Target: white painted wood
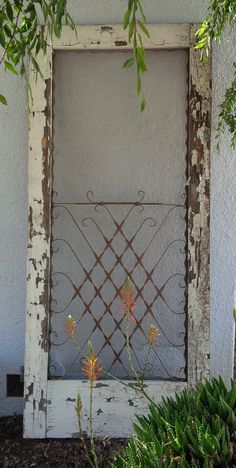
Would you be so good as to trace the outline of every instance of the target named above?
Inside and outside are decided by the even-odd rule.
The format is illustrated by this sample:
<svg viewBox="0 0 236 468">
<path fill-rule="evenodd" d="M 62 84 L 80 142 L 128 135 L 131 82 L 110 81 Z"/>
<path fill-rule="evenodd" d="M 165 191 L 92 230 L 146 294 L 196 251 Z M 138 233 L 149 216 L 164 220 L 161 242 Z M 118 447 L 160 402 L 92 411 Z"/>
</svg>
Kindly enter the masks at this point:
<svg viewBox="0 0 236 468">
<path fill-rule="evenodd" d="M 97 437 L 130 437 L 133 432 L 132 423 L 135 419 L 135 414 L 143 414 L 147 412 L 148 404 L 144 397 L 132 388 L 129 389 L 117 381 L 102 380 L 95 383 L 94 393 L 93 416 L 94 435 Z M 79 390 L 83 405 L 82 414 L 82 423 L 84 432 L 89 435 L 89 385 L 87 381 L 64 380 L 57 381 L 48 381 L 48 388 L 47 429 L 47 437 L 79 437 L 77 417 L 75 410 L 76 398 Z M 156 403 L 161 402 L 162 396 L 167 397 L 174 396 L 175 392 L 179 392 L 186 388 L 187 384 L 183 382 L 159 382 L 153 381 L 148 383 L 146 389 L 150 397 L 152 397 Z"/>
<path fill-rule="evenodd" d="M 45 437 L 46 425 L 46 411 L 48 348 L 48 299 L 49 289 L 48 284 L 49 280 L 50 244 L 50 222 L 49 213 L 50 179 L 48 175 L 48 166 L 51 157 L 50 138 L 51 119 L 50 115 L 51 99 L 51 83 L 50 50 L 46 61 L 42 56 L 40 62 L 44 80 L 39 77 L 36 83 L 33 72 L 30 78 L 34 103 L 29 114 L 29 160 L 28 164 L 29 184 L 28 191 L 29 209 L 28 213 L 29 219 L 27 273 L 27 305 L 25 343 L 24 398 L 25 402 L 24 415 L 24 437 Z"/>
<path fill-rule="evenodd" d="M 211 111 L 211 55 L 209 54 L 207 59 L 203 64 L 200 60 L 200 51 L 190 47 L 189 58 L 189 104 L 190 108 L 189 119 L 189 165 L 188 174 L 189 178 L 188 197 L 188 357 L 188 382 L 193 385 L 210 376 L 210 267 L 210 200 L 209 196 L 210 162 L 210 133 Z M 196 27 L 192 27 L 191 33 L 194 39 Z"/>
<path fill-rule="evenodd" d="M 106 49 L 132 49 L 132 44 L 129 44 L 127 40 L 127 31 L 124 31 L 122 25 L 93 25 L 89 26 L 85 25 L 79 25 L 81 26 L 76 26 L 77 38 L 74 30 L 73 32 L 71 28 L 64 26 L 61 37 L 53 39 L 53 48 L 58 49 L 85 50 L 89 49 L 93 50 Z M 145 48 L 153 49 L 158 48 L 188 48 L 190 44 L 191 30 L 191 26 L 187 24 L 174 24 L 170 25 L 162 24 L 149 24 L 147 27 L 150 33 L 150 39 L 143 35 L 143 44 Z"/>
<path fill-rule="evenodd" d="M 48 314 L 50 262 L 51 184 L 52 114 L 51 110 L 52 96 L 52 57 L 53 49 L 79 50 L 93 49 L 98 50 L 118 50 L 122 48 L 132 48 L 127 43 L 127 36 L 120 25 L 113 26 L 77 26 L 77 40 L 73 31 L 65 27 L 60 39 L 53 40 L 53 48 L 48 48 L 47 56 L 38 58 L 44 77 L 43 81 L 39 76 L 36 83 L 32 74 L 30 80 L 34 99 L 30 115 L 29 154 L 29 234 L 28 257 L 25 374 L 24 436 L 33 438 L 56 437 L 68 437 L 78 432 L 74 407 L 78 388 L 80 389 L 84 407 L 84 426 L 87 431 L 88 384 L 80 381 L 47 381 L 48 350 L 49 340 L 48 334 L 49 318 Z M 203 378 L 209 376 L 209 166 L 210 108 L 211 104 L 210 87 L 211 70 L 209 57 L 203 66 L 199 61 L 199 54 L 192 49 L 195 28 L 189 25 L 148 25 L 151 39 L 144 38 L 145 48 L 186 48 L 190 49 L 189 74 L 190 78 L 189 95 L 189 144 L 188 237 L 188 383 L 160 382 L 148 383 L 148 390 L 159 402 L 162 396 L 172 395 L 176 391 L 180 391 L 188 385 L 194 385 Z M 136 412 L 145 412 L 146 402 L 132 390 L 127 390 L 115 382 L 97 382 L 94 401 L 94 414 L 95 434 L 124 437 L 130 434 L 131 422 Z"/>
</svg>

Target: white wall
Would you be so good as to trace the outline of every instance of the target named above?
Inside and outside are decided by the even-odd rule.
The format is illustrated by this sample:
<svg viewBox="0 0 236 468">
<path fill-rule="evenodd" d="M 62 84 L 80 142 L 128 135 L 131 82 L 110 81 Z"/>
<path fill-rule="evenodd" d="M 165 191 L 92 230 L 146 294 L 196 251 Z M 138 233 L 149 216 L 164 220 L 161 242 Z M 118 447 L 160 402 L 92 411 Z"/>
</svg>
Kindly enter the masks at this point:
<svg viewBox="0 0 236 468">
<path fill-rule="evenodd" d="M 234 324 L 232 317 L 232 311 L 235 306 L 236 268 L 236 218 L 235 214 L 236 198 L 236 151 L 230 148 L 230 137 L 228 133 L 224 134 L 221 143 L 220 155 L 216 150 L 214 138 L 216 133 L 213 130 L 212 141 L 211 197 L 211 349 L 212 359 L 211 363 L 212 373 L 216 375 L 220 374 L 230 379 L 233 363 Z M 225 35 L 222 45 L 214 48 L 213 59 L 213 128 L 217 125 L 218 107 L 224 97 L 224 89 L 231 84 L 232 78 L 232 61 L 236 61 L 236 51 L 235 47 L 236 29 Z"/>
<path fill-rule="evenodd" d="M 0 72 L 0 92 L 8 97 L 9 107 L 0 106 L 0 134 L 1 138 L 0 161 L 0 213 L 1 217 L 0 240 L 0 392 L 0 414 L 8 414 L 22 411 L 22 400 L 15 398 L 6 398 L 6 384 L 5 377 L 7 373 L 18 373 L 24 358 L 24 327 L 26 300 L 26 255 L 27 233 L 27 120 L 24 109 L 25 99 L 25 87 L 19 78 Z M 211 254 L 211 358 L 212 374 L 220 374 L 228 380 L 231 374 L 233 358 L 233 330 L 232 309 L 235 303 L 236 247 L 236 222 L 235 217 L 236 185 L 235 179 L 236 169 L 236 160 L 235 153 L 229 149 L 229 136 L 223 136 L 220 155 L 215 150 L 213 141 L 211 188 L 211 227 L 212 231 Z M 203 0 L 145 0 L 145 10 L 149 22 L 188 22 L 199 21 L 205 14 L 207 2 Z M 92 24 L 120 23 L 126 4 L 126 0 L 74 0 L 69 2 L 75 23 Z M 226 36 L 224 43 L 220 47 L 214 48 L 213 67 L 213 123 L 217 121 L 217 107 L 224 93 L 224 87 L 231 81 L 229 62 L 236 59 L 236 52 L 231 34 Z"/>
</svg>

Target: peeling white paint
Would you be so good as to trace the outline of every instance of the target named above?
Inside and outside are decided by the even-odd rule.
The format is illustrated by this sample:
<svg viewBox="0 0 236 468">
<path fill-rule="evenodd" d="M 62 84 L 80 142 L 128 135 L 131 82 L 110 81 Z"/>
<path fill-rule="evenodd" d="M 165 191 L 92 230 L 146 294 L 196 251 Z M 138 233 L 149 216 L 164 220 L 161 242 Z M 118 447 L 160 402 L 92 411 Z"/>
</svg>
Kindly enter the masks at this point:
<svg viewBox="0 0 236 468">
<path fill-rule="evenodd" d="M 51 153 L 50 141 L 45 141 L 47 128 L 51 128 L 50 108 L 51 104 L 51 90 L 45 85 L 51 77 L 49 63 L 41 58 L 42 72 L 44 76 L 44 89 L 41 80 L 36 83 L 34 73 L 31 74 L 31 79 L 33 91 L 33 104 L 30 114 L 29 153 L 29 161 L 28 165 L 29 179 L 28 197 L 29 201 L 29 226 L 28 249 L 27 282 L 27 302 L 25 351 L 25 382 L 24 433 L 25 437 L 44 437 L 46 429 L 46 407 L 48 351 L 48 302 L 49 280 L 48 273 L 49 269 L 50 247 L 49 231 L 50 227 L 50 217 L 45 221 L 45 215 L 50 212 L 50 172 L 49 168 Z M 48 173 L 45 175 L 45 166 Z"/>
<path fill-rule="evenodd" d="M 142 414 L 147 412 L 148 407 L 148 403 L 143 396 L 132 388 L 128 389 L 118 382 L 106 380 L 107 381 L 99 381 L 95 384 L 93 410 L 93 417 L 94 433 L 95 437 L 130 437 L 133 431 L 132 426 L 136 414 Z M 56 437 L 60 438 L 71 437 L 79 437 L 78 430 L 78 423 L 75 408 L 75 402 L 79 391 L 82 402 L 82 426 L 85 433 L 89 435 L 89 382 L 75 381 L 59 380 L 61 381 L 49 381 L 48 386 L 48 398 L 50 402 L 47 409 L 47 437 Z M 148 387 L 149 396 L 153 398 L 156 403 L 161 401 L 162 396 L 167 397 L 173 396 L 175 392 L 179 392 L 186 388 L 186 383 L 182 382 L 177 383 L 171 382 L 152 382 Z"/>
<path fill-rule="evenodd" d="M 25 84 L 16 76 L 2 72 L 0 76 L 1 91 L 8 99 L 9 106 L 0 106 L 1 160 L 1 228 L 0 233 L 1 255 L 0 310 L 1 327 L 0 390 L 0 415 L 22 413 L 22 398 L 6 398 L 6 384 L 5 377 L 7 373 L 18 373 L 24 358 L 24 323 L 26 295 L 26 270 L 27 176 L 26 172 L 27 160 L 27 117 L 25 113 Z M 235 306 L 236 262 L 235 181 L 236 162 L 235 153 L 230 147 L 230 137 L 227 131 L 223 136 L 220 153 L 215 150 L 214 130 L 212 140 L 211 199 L 211 367 L 213 375 L 221 375 L 229 381 L 232 374 L 234 325 L 232 317 L 232 310 Z M 150 22 L 175 23 L 201 21 L 206 13 L 208 4 L 207 0 L 177 0 L 146 0 L 145 11 Z M 226 33 L 221 44 L 213 47 L 213 131 L 217 121 L 218 107 L 224 96 L 225 87 L 230 85 L 232 74 L 230 63 L 236 60 L 235 28 Z M 69 0 L 68 5 L 72 16 L 76 22 L 83 24 L 117 23 L 121 21 L 125 4 L 122 0 Z"/>
<path fill-rule="evenodd" d="M 47 60 L 41 56 L 40 65 L 43 71 L 44 79 L 32 80 L 33 105 L 30 116 L 29 165 L 29 229 L 27 309 L 26 328 L 25 384 L 24 437 L 66 437 L 73 434 L 75 429 L 75 415 L 71 416 L 73 408 L 71 404 L 76 396 L 75 386 L 79 389 L 86 408 L 89 399 L 88 384 L 69 380 L 63 381 L 47 381 L 48 347 L 48 313 L 50 254 L 50 227 L 51 179 L 51 143 L 52 125 L 51 116 L 52 48 L 48 48 Z M 199 126 L 210 131 L 211 92 L 210 87 L 211 71 L 209 57 L 204 65 L 199 63 L 199 54 L 192 46 L 192 37 L 195 28 L 189 25 L 150 25 L 151 40 L 146 39 L 145 46 L 150 49 L 162 47 L 175 48 L 189 48 L 190 57 L 189 64 L 189 151 L 188 162 L 189 166 L 188 203 L 188 254 L 188 382 L 184 383 L 149 381 L 146 389 L 152 395 L 165 396 L 183 388 L 188 384 L 193 385 L 209 375 L 209 193 L 206 189 L 206 185 L 209 181 L 209 141 L 205 141 L 206 131 L 201 132 L 201 141 L 198 135 Z M 133 408 L 144 413 L 146 406 L 145 400 L 132 390 L 128 398 L 133 403 L 127 406 L 127 388 L 114 382 L 98 382 L 95 394 L 95 409 L 99 414 L 95 423 L 95 430 L 102 436 L 106 435 L 119 437 L 130 434 L 132 420 L 134 416 Z M 114 51 L 121 47 L 131 48 L 130 45 L 121 46 L 124 37 L 123 26 L 78 26 L 77 31 L 79 42 L 72 43 L 72 32 L 69 27 L 64 27 L 61 39 L 54 41 L 53 49 L 79 50 L 90 47 L 99 50 L 110 49 Z M 115 397 L 111 411 L 107 399 Z M 69 427 L 72 420 L 72 428 Z"/>
</svg>

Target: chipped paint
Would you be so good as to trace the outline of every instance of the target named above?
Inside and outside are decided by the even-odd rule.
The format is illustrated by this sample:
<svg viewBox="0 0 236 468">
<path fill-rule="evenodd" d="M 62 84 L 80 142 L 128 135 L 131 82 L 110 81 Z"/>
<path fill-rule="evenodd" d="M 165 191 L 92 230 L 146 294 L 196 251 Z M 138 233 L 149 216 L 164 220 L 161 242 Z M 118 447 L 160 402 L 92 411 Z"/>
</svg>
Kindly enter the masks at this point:
<svg viewBox="0 0 236 468">
<path fill-rule="evenodd" d="M 190 54 L 189 99 L 189 138 L 188 177 L 189 181 L 187 202 L 188 206 L 188 344 L 188 378 L 193 384 L 209 376 L 210 371 L 209 366 L 209 321 L 210 317 L 209 308 L 209 292 L 210 288 L 209 273 L 209 254 L 210 250 L 209 241 L 210 190 L 209 178 L 210 174 L 210 141 L 211 119 L 211 56 L 203 65 L 199 60 L 200 56 L 198 51 L 191 48 Z"/>
<path fill-rule="evenodd" d="M 50 194 L 51 180 L 51 151 L 52 147 L 51 136 L 51 113 L 50 102 L 51 82 L 51 78 L 45 79 L 45 97 L 46 103 L 44 111 L 46 120 L 44 130 L 42 141 L 42 145 L 43 161 L 42 159 L 43 167 L 42 192 L 43 198 L 42 227 L 44 227 L 45 232 L 46 240 L 49 240 L 50 234 L 51 218 L 50 214 L 51 198 Z"/>
<path fill-rule="evenodd" d="M 118 46 L 124 47 L 122 46 L 127 46 L 128 42 L 127 44 L 127 41 L 123 40 L 119 40 L 115 41 L 115 46 L 120 47 Z"/>
<path fill-rule="evenodd" d="M 31 242 L 33 235 L 33 211 L 31 206 L 29 206 L 29 214 L 28 218 L 29 230 L 29 239 Z"/>
<path fill-rule="evenodd" d="M 27 311 L 26 326 L 25 383 L 24 436 L 33 438 L 78 436 L 77 420 L 74 405 L 68 403 L 75 402 L 78 390 L 83 401 L 83 429 L 88 434 L 89 385 L 87 381 L 60 380 L 48 381 L 48 320 L 50 261 L 52 167 L 52 48 L 48 47 L 47 56 L 39 56 L 39 62 L 44 78 L 35 82 L 32 73 L 30 78 L 33 96 L 33 101 L 30 117 L 29 156 L 29 218 Z M 189 70 L 188 179 L 188 365 L 188 382 L 170 382 L 150 381 L 144 386 L 157 403 L 163 396 L 168 397 L 209 375 L 209 180 L 211 83 L 210 56 L 203 65 L 199 61 L 199 53 L 193 49 L 195 27 L 188 25 L 148 25 L 151 39 L 144 37 L 144 47 L 152 49 L 167 48 L 190 48 Z M 127 382 L 129 389 L 114 381 L 98 381 L 94 388 L 94 416 L 95 434 L 102 436 L 127 437 L 131 434 L 134 415 L 143 413 L 147 407 L 145 400 L 137 391 L 134 383 Z M 61 38 L 55 38 L 53 48 L 63 50 L 108 50 L 131 49 L 132 45 L 127 42 L 127 34 L 120 25 L 77 26 L 78 40 L 75 44 L 74 32 L 64 26 Z"/>
<path fill-rule="evenodd" d="M 108 385 L 94 390 L 93 409 L 93 427 L 95 437 L 128 437 L 133 433 L 132 423 L 136 416 L 147 412 L 148 408 L 148 403 L 142 395 L 133 389 L 128 389 L 121 383 L 110 379 Z M 67 400 L 73 396 L 76 398 L 78 390 L 83 403 L 82 416 L 82 425 L 84 434 L 89 434 L 89 427 L 90 383 L 81 384 L 81 381 L 71 380 L 62 380 L 54 381 L 52 380 L 48 382 L 48 398 L 51 402 L 47 410 L 47 424 L 48 426 L 47 437 L 76 437 L 78 433 L 78 424 L 76 412 L 73 404 L 68 404 Z M 172 382 L 150 381 L 148 391 L 150 396 L 158 403 L 161 401 L 162 396 L 166 397 L 173 396 L 175 392 L 179 392 L 188 386 L 186 382 Z"/>
<path fill-rule="evenodd" d="M 41 322 L 41 338 L 39 342 L 39 344 L 44 351 L 47 352 L 48 350 L 48 319 L 46 315 L 43 320 Z"/>
<path fill-rule="evenodd" d="M 114 397 L 107 397 L 107 402 L 109 403 L 113 401 L 114 399 Z"/>
<path fill-rule="evenodd" d="M 33 100 L 30 116 L 29 155 L 29 231 L 27 276 L 28 280 L 27 291 L 27 311 L 25 345 L 25 385 L 24 398 L 25 402 L 24 415 L 24 436 L 44 438 L 46 433 L 46 413 L 49 402 L 47 398 L 47 374 L 48 352 L 48 315 L 49 293 L 50 245 L 50 204 L 51 200 L 50 193 L 51 176 L 50 172 L 51 164 L 51 72 L 47 62 L 41 56 L 41 69 L 46 81 L 40 79 L 36 84 L 32 73 L 30 79 L 32 84 Z"/>
<path fill-rule="evenodd" d="M 113 26 L 103 25 L 101 27 L 101 31 L 112 31 L 113 30 Z"/>
<path fill-rule="evenodd" d="M 98 383 L 97 381 L 94 387 L 95 388 L 109 387 L 109 385 L 98 381 Z M 87 381 L 86 382 L 87 384 Z"/>
<path fill-rule="evenodd" d="M 37 271 L 36 262 L 37 261 L 33 258 L 30 258 L 29 261 L 31 261 L 33 266 L 34 270 Z"/>
<path fill-rule="evenodd" d="M 28 400 L 33 393 L 33 389 L 34 385 L 32 382 L 27 388 L 27 393 L 25 395 L 25 401 L 29 401 Z"/>
<path fill-rule="evenodd" d="M 44 393 L 42 389 L 41 391 L 41 396 L 39 401 L 38 408 L 39 411 L 43 411 L 46 412 L 47 407 L 47 403 L 48 403 L 46 399 L 44 397 Z"/>
</svg>

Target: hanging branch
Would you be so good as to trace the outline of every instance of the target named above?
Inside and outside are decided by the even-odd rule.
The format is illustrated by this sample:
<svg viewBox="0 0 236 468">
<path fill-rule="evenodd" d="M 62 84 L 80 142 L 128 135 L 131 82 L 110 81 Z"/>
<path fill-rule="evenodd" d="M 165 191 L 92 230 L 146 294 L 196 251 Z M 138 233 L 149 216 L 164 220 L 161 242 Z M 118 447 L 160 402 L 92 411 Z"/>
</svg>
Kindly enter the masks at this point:
<svg viewBox="0 0 236 468">
<path fill-rule="evenodd" d="M 211 0 L 206 18 L 202 24 L 200 29 L 196 32 L 197 42 L 196 49 L 201 49 L 201 59 L 204 60 L 204 57 L 208 52 L 211 45 L 211 41 L 221 42 L 223 33 L 227 27 L 235 25 L 236 15 L 236 0 Z M 227 128 L 231 134 L 231 147 L 235 149 L 236 145 L 236 62 L 233 63 L 234 71 L 234 77 L 230 86 L 226 89 L 224 99 L 219 108 L 219 118 L 216 133 L 217 144 L 218 148 L 221 135 L 222 135 Z"/>
<path fill-rule="evenodd" d="M 143 34 L 150 38 L 149 33 L 145 25 L 146 21 L 146 18 L 143 12 L 142 6 L 140 0 L 128 0 L 128 8 L 124 15 L 123 21 L 123 25 L 124 29 L 128 29 L 128 40 L 133 46 L 133 56 L 125 61 L 122 68 L 130 68 L 135 65 L 136 67 L 136 85 L 137 95 L 141 97 L 140 102 L 140 108 L 142 112 L 145 109 L 146 103 L 144 95 L 141 77 L 142 74 L 147 71 L 146 59 L 145 54 L 145 50 L 143 46 L 142 35 Z"/>
<path fill-rule="evenodd" d="M 37 75 L 41 73 L 37 58 L 40 51 L 46 53 L 48 43 L 43 24 L 47 27 L 47 34 L 51 39 L 53 35 L 60 37 L 63 22 L 75 30 L 75 25 L 67 10 L 67 0 L 33 0 L 25 2 L 21 0 L 3 0 L 0 6 L 0 46 L 2 50 L 0 61 L 0 71 L 2 66 L 5 70 L 22 76 L 28 81 L 27 71 L 25 63 L 26 58 L 30 58 L 31 66 Z M 128 32 L 128 41 L 133 45 L 133 56 L 124 62 L 123 68 L 136 67 L 136 84 L 137 94 L 140 98 L 140 110 L 144 111 L 146 104 L 142 83 L 142 74 L 147 71 L 145 52 L 142 39 L 143 35 L 149 37 L 149 32 L 146 26 L 146 18 L 142 6 L 142 0 L 128 0 L 128 7 L 124 15 L 123 26 Z M 236 0 L 210 0 L 207 16 L 197 33 L 197 48 L 202 50 L 202 58 L 207 54 L 212 40 L 220 42 L 224 31 L 227 27 L 235 24 L 236 14 Z M 231 134 L 231 147 L 236 148 L 236 63 L 234 63 L 234 76 L 231 85 L 226 89 L 224 99 L 220 106 L 219 118 L 216 137 L 218 141 L 223 132 L 228 129 Z M 0 94 L 0 103 L 7 105 L 6 97 Z M 38 17 L 42 16 L 42 23 Z"/>
<path fill-rule="evenodd" d="M 47 27 L 47 34 L 51 39 L 53 35 L 60 37 L 62 26 L 62 20 L 74 30 L 74 23 L 67 10 L 67 0 L 52 0 L 48 1 L 44 0 L 29 1 L 25 2 L 22 0 L 4 0 L 0 6 L 0 45 L 2 49 L 2 54 L 0 60 L 0 66 L 4 66 L 5 70 L 15 74 L 19 74 L 28 81 L 25 59 L 30 57 L 31 68 L 35 71 L 36 75 L 41 73 L 37 58 L 40 51 L 46 54 L 47 44 L 47 37 L 39 19 L 39 14 L 43 19 L 42 23 Z M 7 99 L 0 93 L 0 102 L 7 106 Z"/>
</svg>

